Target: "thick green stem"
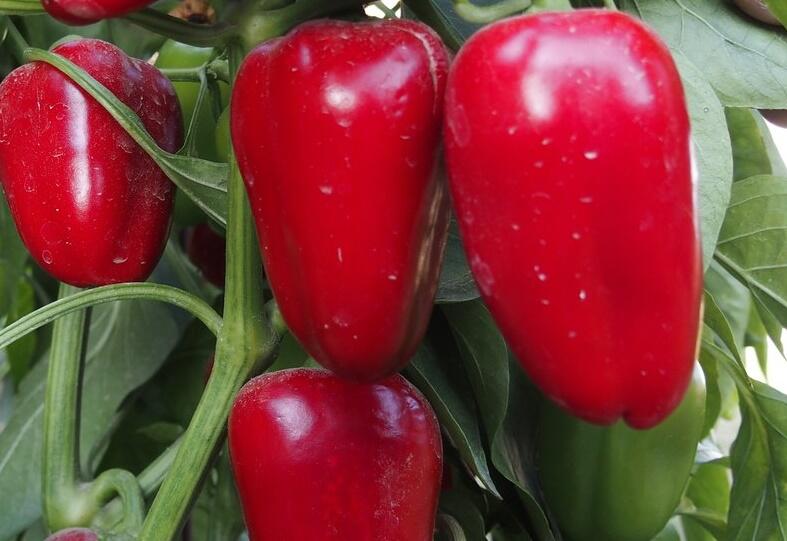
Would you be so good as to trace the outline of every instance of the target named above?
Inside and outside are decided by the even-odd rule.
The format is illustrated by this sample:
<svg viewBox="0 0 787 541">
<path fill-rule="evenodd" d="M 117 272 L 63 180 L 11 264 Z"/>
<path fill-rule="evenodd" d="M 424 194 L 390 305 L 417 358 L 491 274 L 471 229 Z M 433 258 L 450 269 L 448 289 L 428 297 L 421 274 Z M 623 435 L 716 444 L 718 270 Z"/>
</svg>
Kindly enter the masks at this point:
<svg viewBox="0 0 787 541">
<path fill-rule="evenodd" d="M 192 23 L 165 14 L 151 8 L 147 8 L 127 15 L 126 19 L 148 30 L 186 44 L 197 46 L 222 46 L 236 35 L 237 29 L 234 25 L 222 23 L 211 25 L 207 25 Z"/>
<path fill-rule="evenodd" d="M 79 482 L 79 432 L 81 383 L 83 367 L 83 350 L 87 317 L 84 309 L 58 319 L 54 327 L 49 362 L 44 408 L 43 462 L 42 475 L 43 511 L 47 526 L 53 531 L 80 523 L 82 511 L 74 506 Z M 76 288 L 61 283 L 59 296 L 61 300 L 77 292 Z"/>
<path fill-rule="evenodd" d="M 175 460 L 152 505 L 139 538 L 140 541 L 168 541 L 174 538 L 182 526 L 207 472 L 211 462 L 223 439 L 226 421 L 236 393 L 253 371 L 259 360 L 271 357 L 276 345 L 276 336 L 264 316 L 261 268 L 252 218 L 243 182 L 232 157 L 228 193 L 227 254 L 224 320 L 218 339 L 214 367 L 205 390 L 185 434 Z M 239 53 L 235 47 L 231 47 L 230 65 L 232 73 L 236 72 L 240 59 Z"/>
<path fill-rule="evenodd" d="M 34 0 L 0 0 L 0 15 L 31 15 L 44 13 L 44 9 L 40 1 Z"/>
</svg>

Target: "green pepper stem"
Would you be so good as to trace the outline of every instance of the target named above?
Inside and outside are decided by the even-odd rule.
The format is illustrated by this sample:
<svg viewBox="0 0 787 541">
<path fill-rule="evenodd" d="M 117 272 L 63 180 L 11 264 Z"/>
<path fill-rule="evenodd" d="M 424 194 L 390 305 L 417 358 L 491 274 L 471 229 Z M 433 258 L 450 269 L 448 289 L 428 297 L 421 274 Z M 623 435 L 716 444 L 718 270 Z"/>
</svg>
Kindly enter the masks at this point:
<svg viewBox="0 0 787 541">
<path fill-rule="evenodd" d="M 270 9 L 271 5 L 261 6 L 253 3 L 249 4 L 249 9 L 239 13 L 238 34 L 242 41 L 244 47 L 249 50 L 258 44 L 276 36 L 282 35 L 295 26 L 306 20 L 327 15 L 344 10 L 362 6 L 365 2 L 361 0 L 335 0 L 328 2 L 324 0 L 295 0 L 292 4 L 276 9 Z"/>
<path fill-rule="evenodd" d="M 144 498 L 149 498 L 156 493 L 172 464 L 182 441 L 180 437 L 141 472 L 136 479 Z M 106 530 L 110 530 L 118 524 L 123 519 L 123 504 L 121 498 L 115 498 L 97 516 L 93 525 Z"/>
<path fill-rule="evenodd" d="M 140 300 L 144 299 L 161 301 L 180 307 L 197 317 L 214 335 L 218 334 L 222 318 L 203 300 L 192 294 L 170 286 L 148 283 L 128 283 L 105 286 L 83 291 L 64 297 L 29 314 L 0 330 L 0 350 L 29 333 L 53 321 L 91 306 L 113 301 L 135 299 Z"/>
<path fill-rule="evenodd" d="M 0 15 L 30 15 L 44 13 L 44 9 L 40 1 L 34 0 L 0 0 Z"/>
<path fill-rule="evenodd" d="M 158 34 L 163 35 L 182 43 L 197 46 L 222 46 L 232 39 L 237 34 L 237 27 L 231 24 L 221 23 L 208 25 L 192 23 L 160 12 L 151 8 L 146 8 L 127 15 L 124 17 L 134 24 Z"/>
<path fill-rule="evenodd" d="M 93 482 L 86 487 L 87 499 L 91 504 L 90 516 L 94 517 L 102 505 L 111 500 L 117 494 L 122 504 L 123 516 L 116 530 L 120 532 L 134 534 L 138 531 L 143 522 L 145 507 L 141 489 L 136 477 L 128 471 L 120 469 L 111 469 L 104 472 Z"/>
<path fill-rule="evenodd" d="M 231 154 L 228 194 L 227 249 L 224 319 L 218 338 L 214 366 L 209 381 L 187 429 L 170 471 L 154 500 L 139 537 L 140 541 L 168 541 L 173 539 L 182 526 L 223 438 L 226 421 L 236 393 L 251 374 L 260 361 L 272 362 L 277 342 L 277 335 L 266 320 L 263 304 L 261 267 L 252 217 L 243 182 L 234 159 Z M 241 53 L 234 45 L 230 50 L 230 69 L 234 75 L 241 60 Z"/>
<path fill-rule="evenodd" d="M 83 350 L 87 315 L 84 309 L 57 319 L 54 328 L 48 368 L 47 383 L 45 392 L 42 478 L 43 512 L 47 526 L 53 531 L 78 524 L 82 513 L 74 504 L 79 482 L 79 435 L 81 382 L 84 365 Z M 67 298 L 79 290 L 74 287 L 61 283 L 58 302 L 67 302 Z"/>
<path fill-rule="evenodd" d="M 531 0 L 502 0 L 494 4 L 486 6 L 480 6 L 474 3 L 470 0 L 455 0 L 454 7 L 456 11 L 461 17 L 469 22 L 476 23 L 488 23 L 515 14 L 522 12 L 531 6 Z"/>
</svg>

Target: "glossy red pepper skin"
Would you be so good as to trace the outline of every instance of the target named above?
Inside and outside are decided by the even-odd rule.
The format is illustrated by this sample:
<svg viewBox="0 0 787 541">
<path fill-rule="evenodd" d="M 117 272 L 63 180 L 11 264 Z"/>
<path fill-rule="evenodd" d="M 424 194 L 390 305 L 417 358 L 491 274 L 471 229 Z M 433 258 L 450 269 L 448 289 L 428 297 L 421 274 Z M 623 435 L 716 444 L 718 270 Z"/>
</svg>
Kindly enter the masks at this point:
<svg viewBox="0 0 787 541">
<path fill-rule="evenodd" d="M 145 280 L 153 270 L 163 250 L 169 230 L 174 186 L 148 155 L 131 138 L 103 107 L 57 69 L 44 63 L 32 63 L 16 69 L 0 85 L 0 180 L 21 238 L 38 264 L 59 280 L 79 287 Z M 53 51 L 84 69 L 139 115 L 146 128 L 162 148 L 175 152 L 182 143 L 182 127 L 177 99 L 169 81 L 152 66 L 127 56 L 114 45 L 98 40 L 82 39 L 61 44 Z"/>
<path fill-rule="evenodd" d="M 424 333 L 433 302 L 447 230 L 448 210 L 447 190 L 435 175 L 442 114 L 442 99 L 448 59 L 445 47 L 428 27 L 412 21 L 392 20 L 383 22 L 318 21 L 302 25 L 282 39 L 262 44 L 246 58 L 238 74 L 231 105 L 231 132 L 234 147 L 251 202 L 267 276 L 287 324 L 305 348 L 322 365 L 346 377 L 372 381 L 394 373 L 408 362 Z"/>
<path fill-rule="evenodd" d="M 138 10 L 151 4 L 156 0 L 42 0 L 43 7 L 51 16 L 66 24 L 77 26 L 91 24 L 107 18 L 119 17 Z"/>
<path fill-rule="evenodd" d="M 579 10 L 568 13 L 549 13 L 513 18 L 487 26 L 467 42 L 452 66 L 446 94 L 446 153 L 452 195 L 471 267 L 484 300 L 527 373 L 550 398 L 584 420 L 607 425 L 622 416 L 632 427 L 647 428 L 663 420 L 679 403 L 692 375 L 700 308 L 702 268 L 690 157 L 689 121 L 679 75 L 665 45 L 641 23 L 624 14 L 605 10 Z"/>
<path fill-rule="evenodd" d="M 292 369 L 267 374 L 250 381 L 239 393 L 229 418 L 229 442 L 231 459 L 251 541 L 431 541 L 441 481 L 442 449 L 438 422 L 427 400 L 401 376 L 396 375 L 376 383 L 355 382 L 340 378 L 323 369 Z"/>
</svg>

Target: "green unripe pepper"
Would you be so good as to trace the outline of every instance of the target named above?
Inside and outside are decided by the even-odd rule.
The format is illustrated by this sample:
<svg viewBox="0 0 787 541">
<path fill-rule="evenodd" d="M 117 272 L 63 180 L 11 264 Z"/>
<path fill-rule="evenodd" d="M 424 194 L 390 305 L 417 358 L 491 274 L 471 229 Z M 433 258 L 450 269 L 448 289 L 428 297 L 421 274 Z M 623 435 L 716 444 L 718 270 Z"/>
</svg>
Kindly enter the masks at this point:
<svg viewBox="0 0 787 541">
<path fill-rule="evenodd" d="M 196 47 L 171 40 L 167 40 L 160 49 L 155 65 L 160 68 L 188 68 L 199 67 L 210 60 L 214 52 L 212 48 Z M 206 95 L 204 103 L 196 120 L 194 135 L 197 157 L 213 161 L 221 161 L 216 147 L 214 133 L 217 125 L 212 109 L 210 95 Z M 200 87 L 199 82 L 174 82 L 173 84 L 181 106 L 184 128 L 188 130 L 196 105 Z M 205 221 L 205 215 L 185 194 L 178 192 L 176 196 L 174 215 L 175 221 L 180 225 L 193 225 Z M 222 107 L 227 105 L 229 89 L 225 83 L 219 83 Z"/>
<path fill-rule="evenodd" d="M 703 425 L 706 393 L 704 377 L 700 368 L 696 365 L 692 381 L 679 407 L 662 423 L 649 430 L 635 430 L 620 422 L 607 427 L 589 424 L 571 416 L 545 400 L 540 413 L 536 460 L 540 482 L 548 505 L 555 517 L 562 534 L 569 541 L 648 541 L 664 527 L 678 504 L 691 471 Z"/>
</svg>

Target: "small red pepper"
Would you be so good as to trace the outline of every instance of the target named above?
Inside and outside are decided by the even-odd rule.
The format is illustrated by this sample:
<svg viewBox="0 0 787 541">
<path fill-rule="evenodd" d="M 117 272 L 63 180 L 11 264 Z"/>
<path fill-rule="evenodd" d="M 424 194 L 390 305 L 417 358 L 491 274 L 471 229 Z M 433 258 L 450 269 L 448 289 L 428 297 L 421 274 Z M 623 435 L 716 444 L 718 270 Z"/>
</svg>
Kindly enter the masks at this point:
<svg viewBox="0 0 787 541">
<path fill-rule="evenodd" d="M 131 138 L 103 107 L 56 68 L 37 61 L 16 69 L 0 85 L 0 180 L 20 236 L 35 260 L 58 280 L 77 286 L 91 286 L 145 280 L 159 261 L 169 230 L 174 186 L 150 157 Z M 76 64 L 105 86 L 140 117 L 146 128 L 161 147 L 170 152 L 176 151 L 182 143 L 182 127 L 178 103 L 172 85 L 156 68 L 126 55 L 114 45 L 99 40 L 81 39 L 62 44 L 52 51 Z"/>
<path fill-rule="evenodd" d="M 446 96 L 446 154 L 452 193 L 468 258 L 483 298 L 525 370 L 549 397 L 581 418 L 598 423 L 611 423 L 622 416 L 632 427 L 647 428 L 661 421 L 678 405 L 689 383 L 694 361 L 700 309 L 702 270 L 694 187 L 691 171 L 689 121 L 680 78 L 668 49 L 653 32 L 633 18 L 617 11 L 585 9 L 566 13 L 545 13 L 512 18 L 487 26 L 472 37 L 459 53 L 450 72 Z"/>
<path fill-rule="evenodd" d="M 442 471 L 442 447 L 438 422 L 429 402 L 399 374 L 374 384 L 344 380 L 322 369 L 292 369 L 266 374 L 248 382 L 238 394 L 229 419 L 229 444 L 231 460 L 251 541 L 346 541 L 351 540 L 432 541 Z"/>
<path fill-rule="evenodd" d="M 156 0 L 42 0 L 43 7 L 51 16 L 66 24 L 75 26 L 91 24 L 107 18 L 119 17 L 140 9 L 154 2 Z"/>
<path fill-rule="evenodd" d="M 231 108 L 231 130 L 233 143 L 255 217 L 265 269 L 282 313 L 292 332 L 318 362 L 341 375 L 371 381 L 394 373 L 408 362 L 423 335 L 431 312 L 447 230 L 448 200 L 442 183 L 435 177 L 442 113 L 442 99 L 448 59 L 445 47 L 427 26 L 411 21 L 362 22 L 320 21 L 303 24 L 284 38 L 267 42 L 253 51 L 242 64 L 234 87 Z"/>
</svg>

